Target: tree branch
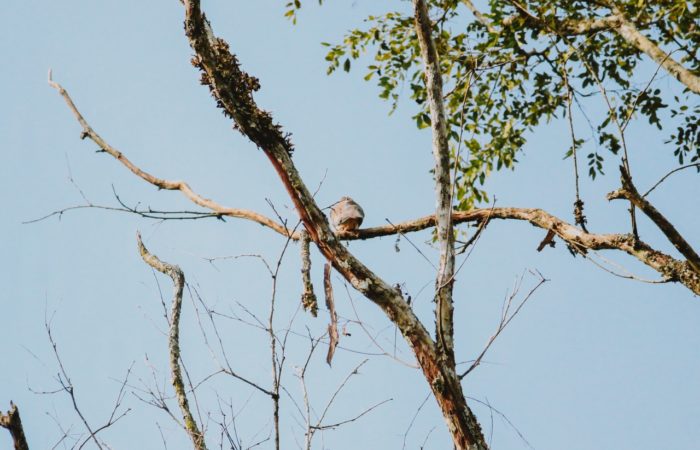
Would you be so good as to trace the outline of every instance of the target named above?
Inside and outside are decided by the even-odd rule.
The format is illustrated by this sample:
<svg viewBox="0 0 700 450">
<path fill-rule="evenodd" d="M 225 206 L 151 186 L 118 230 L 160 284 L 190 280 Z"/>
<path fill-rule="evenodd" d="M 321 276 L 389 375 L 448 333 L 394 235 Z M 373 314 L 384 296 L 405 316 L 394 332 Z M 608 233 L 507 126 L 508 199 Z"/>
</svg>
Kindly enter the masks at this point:
<svg viewBox="0 0 700 450">
<path fill-rule="evenodd" d="M 490 20 L 482 13 L 477 9 L 471 0 L 461 0 L 462 3 L 469 9 L 479 22 L 480 22 L 487 28 L 488 32 L 492 33 L 496 33 L 497 31 L 493 26 Z"/>
<path fill-rule="evenodd" d="M 613 29 L 629 43 L 652 58 L 655 62 L 663 67 L 670 74 L 696 94 L 700 94 L 700 77 L 692 72 L 676 61 L 640 32 L 630 21 L 626 19 L 622 13 L 617 7 L 613 6 L 612 8 L 621 23 Z"/>
<path fill-rule="evenodd" d="M 672 58 L 656 44 L 642 34 L 636 26 L 625 17 L 621 10 L 613 5 L 609 6 L 613 14 L 605 17 L 594 19 L 568 20 L 553 19 L 553 24 L 549 24 L 549 18 L 545 19 L 528 11 L 525 7 L 516 2 L 511 0 L 511 2 L 522 15 L 527 26 L 538 29 L 546 29 L 552 27 L 556 33 L 564 35 L 576 35 L 605 30 L 613 30 L 632 46 L 646 54 L 675 78 L 696 94 L 700 94 L 700 76 L 694 73 Z M 508 26 L 519 16 L 513 16 L 503 19 L 503 26 Z"/>
<path fill-rule="evenodd" d="M 455 224 L 470 222 L 480 222 L 493 219 L 527 221 L 533 226 L 546 230 L 551 230 L 561 239 L 578 251 L 595 250 L 617 250 L 632 256 L 670 280 L 680 282 L 694 293 L 700 296 L 700 275 L 694 271 L 688 262 L 680 261 L 654 249 L 642 241 L 635 242 L 633 236 L 626 234 L 599 234 L 589 233 L 541 209 L 530 208 L 495 207 L 491 208 L 474 209 L 469 211 L 453 211 L 452 216 Z M 435 226 L 435 215 L 429 215 L 412 220 L 391 225 L 362 229 L 352 233 L 343 233 L 338 236 L 342 239 L 367 239 L 399 233 L 417 232 Z"/>
<path fill-rule="evenodd" d="M 447 421 L 456 444 L 460 450 L 469 447 L 486 448 L 480 428 L 473 414 L 466 406 L 459 382 L 454 371 L 440 363 L 435 345 L 427 331 L 399 292 L 375 274 L 350 253 L 330 229 L 327 219 L 318 206 L 300 176 L 290 157 L 293 147 L 287 135 L 283 135 L 280 126 L 274 123 L 269 113 L 259 109 L 253 98 L 253 92 L 260 88 L 258 80 L 242 71 L 236 57 L 230 53 L 228 43 L 215 37 L 209 23 L 202 13 L 198 0 L 185 0 L 185 32 L 196 55 L 191 62 L 202 71 L 202 83 L 209 87 L 220 108 L 235 121 L 237 128 L 263 151 L 275 169 L 288 192 L 306 229 L 320 251 L 352 286 L 381 308 L 390 320 L 395 323 L 411 347 Z"/>
<path fill-rule="evenodd" d="M 58 90 L 83 128 L 82 136 L 90 138 L 104 151 L 119 161 L 133 173 L 148 182 L 162 189 L 179 190 L 196 204 L 207 208 L 219 215 L 242 218 L 259 223 L 295 240 L 299 239 L 299 233 L 293 233 L 281 224 L 256 212 L 244 209 L 224 207 L 214 201 L 203 198 L 189 187 L 186 182 L 160 179 L 142 170 L 135 165 L 121 152 L 112 147 L 95 132 L 83 117 L 64 88 L 53 80 L 49 73 L 49 84 Z M 586 233 L 595 249 L 612 249 L 621 250 L 635 257 L 664 275 L 684 284 L 696 294 L 700 294 L 700 289 L 694 275 L 688 273 L 683 263 L 648 247 L 649 251 L 662 256 L 660 260 L 651 256 L 646 252 L 633 252 L 625 245 L 621 246 L 613 243 L 625 242 L 625 235 L 594 235 Z M 372 227 L 353 231 L 337 232 L 337 238 L 343 240 L 369 239 L 382 236 L 419 231 L 436 225 L 435 216 L 427 216 L 420 218 L 387 226 Z M 539 227 L 549 229 L 550 224 L 565 223 L 542 210 L 522 208 L 495 208 L 493 218 L 504 219 L 526 220 Z M 485 220 L 489 209 L 477 209 L 467 212 L 452 212 L 453 223 L 458 223 Z M 580 235 L 581 231 L 567 224 L 573 231 L 569 236 L 558 234 L 562 239 L 570 243 Z M 693 164 L 683 167 L 697 166 Z"/>
<path fill-rule="evenodd" d="M 256 212 L 244 209 L 225 207 L 213 200 L 205 198 L 197 193 L 184 181 L 177 181 L 162 179 L 144 171 L 134 164 L 120 151 L 110 145 L 98 134 L 91 127 L 79 111 L 66 90 L 58 83 L 52 80 L 52 74 L 49 70 L 48 82 L 51 87 L 55 88 L 64 99 L 70 109 L 82 127 L 81 139 L 88 138 L 98 145 L 101 150 L 113 157 L 137 176 L 160 189 L 179 191 L 192 202 L 200 206 L 208 209 L 222 216 L 242 218 L 253 221 L 270 228 L 285 236 L 290 236 L 290 232 L 284 226 L 265 216 Z M 299 239 L 295 234 L 294 239 Z"/>
<path fill-rule="evenodd" d="M 625 168 L 620 166 L 621 176 L 622 188 L 608 194 L 608 199 L 611 200 L 624 198 L 628 200 L 634 205 L 644 212 L 664 234 L 667 238 L 674 246 L 687 260 L 693 269 L 700 275 L 700 257 L 691 246 L 667 219 L 649 202 L 642 196 L 638 192 Z"/>
<path fill-rule="evenodd" d="M 449 143 L 443 100 L 443 90 L 439 56 L 432 35 L 432 24 L 429 17 L 427 5 L 424 0 L 413 0 L 414 14 L 414 26 L 417 34 L 424 66 L 424 75 L 431 119 L 432 141 L 432 149 L 435 163 L 434 170 L 436 201 L 436 224 L 440 255 L 435 294 L 436 308 L 436 340 L 440 354 L 451 368 L 455 366 L 454 355 L 453 303 L 454 265 L 455 258 L 453 225 L 451 216 L 452 206 Z"/>
<path fill-rule="evenodd" d="M 191 413 L 182 376 L 180 361 L 179 334 L 179 323 L 185 279 L 184 274 L 179 267 L 162 261 L 148 251 L 141 240 L 140 233 L 137 233 L 137 243 L 140 254 L 143 260 L 154 269 L 168 276 L 173 280 L 174 290 L 171 312 L 171 319 L 169 337 L 170 365 L 172 376 L 172 384 L 183 416 L 185 428 L 193 442 L 195 450 L 207 450 L 203 434 L 200 431 Z"/>
<path fill-rule="evenodd" d="M 24 432 L 17 406 L 14 403 L 10 402 L 10 409 L 6 414 L 0 413 L 0 427 L 7 429 L 10 433 L 13 440 L 15 450 L 29 450 L 29 448 Z"/>
<path fill-rule="evenodd" d="M 692 163 L 682 166 L 678 167 L 672 170 L 667 173 L 648 190 L 642 195 L 642 198 L 645 198 L 654 190 L 667 179 L 672 175 L 687 168 L 694 167 L 700 171 L 700 163 Z"/>
<path fill-rule="evenodd" d="M 317 317 L 318 311 L 318 304 L 311 279 L 310 241 L 308 233 L 302 229 L 300 238 L 301 242 L 300 248 L 302 263 L 301 271 L 302 275 L 303 293 L 302 291 L 301 302 L 304 310 L 309 311 L 313 317 Z"/>
</svg>

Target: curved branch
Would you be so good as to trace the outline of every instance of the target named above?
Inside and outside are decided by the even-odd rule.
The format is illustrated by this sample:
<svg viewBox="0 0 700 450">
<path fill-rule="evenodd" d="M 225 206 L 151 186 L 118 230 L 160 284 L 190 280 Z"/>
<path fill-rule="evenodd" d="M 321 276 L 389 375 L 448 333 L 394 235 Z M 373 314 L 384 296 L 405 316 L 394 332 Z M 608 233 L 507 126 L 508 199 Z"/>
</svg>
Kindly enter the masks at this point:
<svg viewBox="0 0 700 450">
<path fill-rule="evenodd" d="M 621 251 L 637 259 L 670 280 L 680 282 L 696 294 L 700 296 L 700 274 L 696 273 L 688 262 L 680 261 L 654 249 L 642 241 L 635 241 L 632 235 L 624 234 L 599 234 L 589 233 L 541 209 L 533 208 L 492 207 L 466 211 L 452 211 L 453 223 L 482 222 L 488 220 L 514 220 L 525 221 L 538 228 L 554 232 L 557 236 L 578 251 L 595 250 L 614 250 Z M 362 229 L 353 232 L 339 233 L 339 239 L 367 239 L 399 233 L 407 233 L 421 231 L 435 226 L 435 215 L 429 215 L 412 220 L 391 225 Z"/>
<path fill-rule="evenodd" d="M 192 440 L 196 450 L 207 450 L 203 434 L 200 431 L 191 413 L 182 376 L 180 364 L 179 329 L 179 323 L 185 279 L 184 274 L 179 267 L 162 261 L 156 256 L 150 253 L 143 244 L 140 235 L 137 231 L 137 243 L 140 254 L 143 260 L 154 269 L 170 277 L 173 281 L 174 293 L 172 305 L 169 337 L 170 365 L 172 376 L 172 383 L 183 417 L 186 430 Z"/>
<path fill-rule="evenodd" d="M 99 134 L 95 132 L 79 111 L 66 90 L 58 83 L 52 80 L 52 74 L 49 70 L 48 82 L 50 86 L 56 89 L 63 98 L 83 129 L 81 135 L 82 139 L 88 138 L 97 144 L 101 150 L 113 157 L 138 177 L 161 189 L 179 191 L 192 202 L 216 213 L 217 215 L 247 219 L 268 227 L 285 236 L 298 239 L 298 235 L 292 234 L 286 227 L 263 215 L 250 210 L 226 207 L 213 200 L 202 197 L 197 193 L 184 181 L 161 179 L 141 169 L 130 161 L 122 152 L 113 147 L 102 138 Z"/>
<path fill-rule="evenodd" d="M 646 198 L 648 195 L 673 174 L 688 168 L 692 167 L 696 167 L 700 172 L 700 163 L 693 163 L 678 167 L 672 170 L 667 173 L 661 178 L 648 190 L 642 195 L 642 198 Z"/>
<path fill-rule="evenodd" d="M 112 147 L 93 130 L 81 114 L 64 88 L 53 80 L 49 71 L 49 84 L 60 93 L 83 128 L 82 136 L 90 138 L 104 151 L 119 161 L 133 173 L 148 182 L 162 189 L 179 190 L 196 204 L 208 208 L 217 215 L 247 219 L 268 227 L 285 236 L 298 240 L 301 235 L 297 232 L 293 233 L 284 226 L 261 214 L 250 210 L 225 207 L 211 200 L 203 198 L 192 190 L 186 182 L 160 179 L 142 170 L 135 165 L 121 152 Z M 700 288 L 695 276 L 688 274 L 683 262 L 657 252 L 649 247 L 650 251 L 663 255 L 660 263 L 645 252 L 640 253 L 631 250 L 626 246 L 616 246 L 609 243 L 625 241 L 624 235 L 595 235 L 584 233 L 592 245 L 591 249 L 612 249 L 621 250 L 635 257 L 664 275 L 682 283 L 695 293 L 700 295 Z M 431 215 L 396 224 L 335 233 L 339 240 L 358 240 L 418 231 L 436 226 L 435 216 Z M 551 224 L 566 224 L 562 220 L 542 210 L 523 208 L 494 208 L 493 219 L 504 219 L 525 220 L 541 228 L 550 229 Z M 485 220 L 491 209 L 477 209 L 466 212 L 452 211 L 452 223 L 459 223 Z M 568 235 L 558 235 L 564 240 L 570 243 L 575 243 L 575 239 L 581 236 L 583 232 L 566 223 L 571 231 Z M 681 168 L 695 166 L 693 164 Z M 606 238 L 597 239 L 602 236 Z"/>
</svg>

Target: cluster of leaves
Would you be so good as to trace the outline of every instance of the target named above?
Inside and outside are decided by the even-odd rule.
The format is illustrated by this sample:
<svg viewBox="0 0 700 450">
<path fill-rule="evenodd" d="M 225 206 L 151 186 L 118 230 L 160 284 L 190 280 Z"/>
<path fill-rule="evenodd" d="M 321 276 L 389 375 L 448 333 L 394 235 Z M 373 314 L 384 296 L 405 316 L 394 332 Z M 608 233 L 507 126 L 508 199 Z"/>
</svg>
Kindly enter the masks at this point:
<svg viewBox="0 0 700 450">
<path fill-rule="evenodd" d="M 593 150 L 588 155 L 589 174 L 593 179 L 604 170 L 603 148 L 617 156 L 625 148 L 624 131 L 632 117 L 642 117 L 660 129 L 664 126 L 659 113 L 666 107 L 659 89 L 650 88 L 649 79 L 637 79 L 643 54 L 611 29 L 572 32 L 569 24 L 606 18 L 615 12 L 606 2 L 537 0 L 490 0 L 483 12 L 486 21 L 475 20 L 459 0 L 428 0 L 434 25 L 434 34 L 445 82 L 445 101 L 456 179 L 458 207 L 465 210 L 489 198 L 483 187 L 490 173 L 505 168 L 512 169 L 530 131 L 542 123 L 566 115 L 570 92 L 577 108 L 586 116 L 585 100 L 589 97 L 601 98 L 607 112 L 595 123 L 590 122 Z M 365 27 L 351 30 L 338 45 L 326 44 L 329 74 L 340 68 L 350 72 L 354 60 L 370 54 L 365 80 L 376 80 L 380 98 L 390 101 L 393 112 L 406 86 L 418 108 L 413 118 L 418 128 L 429 127 L 430 121 L 418 45 L 411 13 L 393 11 L 380 16 L 368 16 Z M 681 54 L 680 61 L 696 73 L 700 73 L 697 54 L 700 43 L 697 21 L 700 16 L 700 9 L 681 0 L 631 1 L 614 3 L 641 31 Z M 677 99 L 672 115 L 684 115 L 685 123 L 671 138 L 680 162 L 690 153 L 698 151 L 698 113 L 691 114 Z M 569 156 L 586 143 L 580 139 L 574 139 L 564 155 Z"/>
<path fill-rule="evenodd" d="M 693 163 L 700 161 L 700 103 L 693 108 L 688 107 L 686 103 L 681 104 L 678 108 L 671 111 L 672 116 L 682 118 L 682 122 L 671 136 L 668 142 L 674 143 L 676 147 L 674 154 L 678 159 L 679 164 L 683 165 L 686 161 Z M 681 103 L 677 97 L 676 102 Z M 698 170 L 700 173 L 700 166 Z"/>
<path fill-rule="evenodd" d="M 285 11 L 284 16 L 290 20 L 291 20 L 293 24 L 297 24 L 297 17 L 298 11 L 302 8 L 302 4 L 301 0 L 291 0 L 285 4 Z M 318 0 L 318 4 L 321 5 L 323 4 L 323 0 Z"/>
</svg>

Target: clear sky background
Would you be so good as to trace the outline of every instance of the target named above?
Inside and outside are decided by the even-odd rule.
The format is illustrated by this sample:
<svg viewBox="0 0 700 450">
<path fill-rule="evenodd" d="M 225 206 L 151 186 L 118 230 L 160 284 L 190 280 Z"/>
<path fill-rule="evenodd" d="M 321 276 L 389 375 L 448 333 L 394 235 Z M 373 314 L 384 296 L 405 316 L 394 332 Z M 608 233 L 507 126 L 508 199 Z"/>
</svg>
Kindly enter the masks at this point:
<svg viewBox="0 0 700 450">
<path fill-rule="evenodd" d="M 33 224 L 21 224 L 61 208 L 85 204 L 79 189 L 92 204 L 116 206 L 113 188 L 125 203 L 163 209 L 195 209 L 178 192 L 159 192 L 79 137 L 80 129 L 61 98 L 45 81 L 50 67 L 96 131 L 140 167 L 162 178 L 186 180 L 197 192 L 232 207 L 248 208 L 273 216 L 268 200 L 293 224 L 296 219 L 288 198 L 264 155 L 232 129 L 198 79 L 183 32 L 183 9 L 176 0 L 64 1 L 21 0 L 1 2 L 0 163 L 0 286 L 0 407 L 6 411 L 11 399 L 19 405 L 31 448 L 52 449 L 66 429 L 73 437 L 85 432 L 65 393 L 44 396 L 33 391 L 55 391 L 57 367 L 44 327 L 45 315 L 52 317 L 52 330 L 81 408 L 94 428 L 107 420 L 126 370 L 134 363 L 124 403 L 132 412 L 101 436 L 115 449 L 189 448 L 186 436 L 165 413 L 139 400 L 143 389 L 169 385 L 166 330 L 159 292 L 169 301 L 170 281 L 143 264 L 136 251 L 135 232 L 140 230 L 148 247 L 166 261 L 179 264 L 206 303 L 221 312 L 253 321 L 241 306 L 260 318 L 267 317 L 271 285 L 263 265 L 252 259 L 220 259 L 211 264 L 205 258 L 255 253 L 275 263 L 285 241 L 262 227 L 241 220 L 156 222 L 121 213 L 86 208 Z M 693 449 L 700 440 L 700 301 L 682 286 L 646 284 L 614 277 L 579 257 L 573 258 L 563 245 L 536 253 L 544 232 L 524 223 L 492 223 L 459 273 L 456 290 L 457 352 L 459 361 L 473 360 L 496 327 L 501 304 L 517 277 L 534 268 L 549 278 L 493 347 L 484 364 L 463 382 L 466 394 L 502 412 L 534 449 Z M 360 71 L 326 77 L 323 41 L 334 42 L 369 14 L 410 7 L 410 2 L 334 1 L 321 8 L 309 0 L 296 27 L 283 18 L 284 1 L 203 1 L 216 32 L 227 40 L 247 71 L 261 79 L 262 88 L 255 98 L 293 135 L 295 163 L 311 188 L 324 181 L 317 198 L 323 207 L 348 194 L 364 207 L 368 227 L 430 214 L 434 207 L 429 131 L 418 131 L 409 119 L 414 106 L 405 100 L 393 116 Z M 312 357 L 308 378 L 312 405 L 317 413 L 354 366 L 369 358 L 329 410 L 328 423 L 344 420 L 385 399 L 393 399 L 354 423 L 316 437 L 314 449 L 387 449 L 404 448 L 452 448 L 435 402 L 430 398 L 405 434 L 429 390 L 420 372 L 384 356 L 366 356 L 378 351 L 357 324 L 349 323 L 331 369 L 326 365 L 324 344 Z M 497 174 L 488 184 L 499 206 L 541 207 L 571 222 L 573 189 L 571 161 L 561 159 L 569 144 L 567 124 L 556 120 L 531 135 L 516 172 Z M 217 448 L 219 409 L 237 411 L 236 427 L 245 447 L 269 436 L 271 401 L 240 382 L 219 374 L 198 388 L 199 407 L 207 422 L 210 448 Z M 435 270 L 403 239 L 397 254 L 393 237 L 349 244 L 351 250 L 390 283 L 404 283 L 425 323 L 432 327 L 430 285 Z M 323 334 L 329 317 L 323 310 L 316 319 L 300 313 L 292 325 L 282 407 L 283 449 L 293 449 L 303 440 L 302 420 L 291 399 L 302 401 L 297 371 L 308 354 L 307 328 L 314 337 Z M 269 348 L 264 332 L 239 321 L 219 319 L 217 323 L 234 369 L 264 386 L 270 386 Z M 700 192 L 697 174 L 687 171 L 672 178 L 653 194 L 654 202 L 692 243 L 700 246 Z M 636 123 L 630 129 L 631 163 L 639 187 L 649 186 L 677 164 L 657 129 Z M 591 232 L 627 232 L 628 218 L 624 203 L 606 203 L 603 194 L 618 187 L 615 160 L 609 160 L 604 178 L 581 185 Z M 351 292 L 337 275 L 334 280 L 339 315 L 355 320 L 353 307 L 384 348 L 409 362 L 410 355 L 393 328 L 370 302 Z M 194 307 L 202 305 L 186 296 L 182 322 L 182 355 L 194 383 L 218 369 L 203 340 Z M 289 247 L 278 286 L 277 328 L 285 328 L 298 307 L 300 292 L 298 245 Z M 509 423 L 474 400 L 471 404 L 496 449 L 530 448 Z M 658 280 L 658 275 L 621 254 L 605 255 L 641 277 Z M 642 238 L 667 252 L 676 253 L 643 218 Z M 409 236 L 430 259 L 437 260 L 427 232 Z M 314 281 L 320 296 L 323 258 L 312 249 Z M 678 92 L 676 80 L 663 76 L 657 85 Z M 9 434 L 0 432 L 0 449 L 11 449 Z M 535 284 L 534 277 L 524 276 L 523 293 Z"/>
</svg>

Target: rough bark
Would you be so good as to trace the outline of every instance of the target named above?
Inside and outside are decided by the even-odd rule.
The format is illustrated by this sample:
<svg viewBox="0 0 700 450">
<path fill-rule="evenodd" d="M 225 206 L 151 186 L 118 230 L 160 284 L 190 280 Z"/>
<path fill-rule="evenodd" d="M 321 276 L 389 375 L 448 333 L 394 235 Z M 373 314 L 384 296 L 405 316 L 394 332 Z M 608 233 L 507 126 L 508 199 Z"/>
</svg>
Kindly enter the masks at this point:
<svg viewBox="0 0 700 450">
<path fill-rule="evenodd" d="M 440 255 L 435 291 L 436 313 L 436 339 L 438 350 L 443 357 L 443 363 L 454 369 L 454 357 L 453 296 L 455 252 L 454 245 L 454 233 L 452 219 L 452 205 L 449 142 L 443 99 L 442 77 L 439 58 L 432 35 L 432 24 L 429 17 L 427 5 L 424 0 L 413 0 L 414 22 L 424 66 L 424 74 L 431 120 L 432 142 L 432 150 L 434 158 L 434 169 L 436 204 L 436 230 Z"/>
<path fill-rule="evenodd" d="M 214 35 L 196 0 L 185 0 L 186 14 L 185 31 L 196 54 L 193 62 L 202 72 L 202 82 L 210 87 L 211 92 L 226 115 L 233 118 L 239 130 L 260 148 L 268 158 L 285 186 L 306 229 L 320 251 L 352 286 L 382 309 L 390 320 L 396 325 L 412 349 L 447 421 L 458 448 L 486 448 L 485 444 L 475 447 L 474 442 L 483 442 L 483 436 L 474 416 L 466 406 L 457 375 L 440 364 L 436 347 L 429 334 L 400 293 L 379 277 L 352 255 L 331 230 L 327 220 L 299 175 L 290 157 L 293 148 L 287 137 L 282 134 L 280 126 L 273 123 L 271 116 L 258 108 L 251 93 L 259 88 L 258 81 L 241 70 L 235 56 L 229 52 L 228 44 Z"/>
<path fill-rule="evenodd" d="M 0 413 L 0 427 L 7 429 L 12 437 L 15 450 L 29 450 L 29 448 L 24 432 L 18 408 L 12 401 L 10 404 L 10 409 L 6 414 Z"/>
<path fill-rule="evenodd" d="M 700 296 L 700 276 L 687 261 L 680 261 L 658 250 L 628 234 L 597 234 L 587 232 L 541 209 L 531 208 L 503 208 L 476 209 L 468 211 L 453 211 L 453 223 L 476 222 L 498 219 L 526 221 L 536 227 L 553 232 L 566 243 L 579 250 L 617 250 L 628 254 L 658 272 L 670 281 L 680 282 L 694 293 Z M 433 227 L 435 223 L 435 216 L 431 215 L 388 226 L 366 228 L 353 235 L 353 239 L 366 239 L 398 233 L 406 233 L 418 231 Z"/>
<path fill-rule="evenodd" d="M 179 329 L 179 324 L 182 302 L 183 291 L 185 280 L 184 274 L 179 267 L 162 261 L 156 256 L 150 253 L 143 244 L 140 234 L 137 234 L 137 244 L 141 257 L 148 265 L 171 278 L 174 286 L 174 292 L 171 310 L 169 340 L 169 351 L 172 382 L 176 397 L 183 417 L 185 429 L 190 437 L 196 450 L 207 450 L 204 437 L 199 429 L 190 410 L 182 375 L 180 364 Z"/>
<path fill-rule="evenodd" d="M 621 176 L 622 188 L 607 195 L 610 200 L 623 198 L 628 200 L 635 206 L 641 210 L 664 234 L 667 238 L 674 246 L 687 260 L 690 266 L 700 275 L 700 257 L 693 248 L 668 220 L 665 216 L 658 211 L 653 205 L 640 195 L 633 183 L 629 174 L 625 168 L 620 166 Z"/>
<path fill-rule="evenodd" d="M 645 252 L 633 252 L 628 248 L 626 235 L 612 234 L 591 234 L 570 225 L 558 218 L 542 210 L 527 208 L 491 208 L 466 211 L 452 211 L 452 224 L 476 221 L 483 221 L 489 218 L 509 220 L 525 220 L 538 227 L 548 230 L 556 224 L 561 225 L 559 237 L 570 244 L 581 245 L 577 240 L 583 235 L 592 249 L 621 250 L 633 256 L 670 279 L 682 283 L 696 294 L 700 294 L 697 275 L 688 262 L 678 261 L 644 244 Z M 195 203 L 208 208 L 221 215 L 246 219 L 266 226 L 284 236 L 297 240 L 301 238 L 301 232 L 292 232 L 284 226 L 256 212 L 243 209 L 223 207 L 214 201 L 202 198 L 191 190 L 186 182 L 164 180 L 147 173 L 129 161 L 123 153 L 113 148 L 96 133 L 85 120 L 63 87 L 49 78 L 50 85 L 58 90 L 83 128 L 82 136 L 88 137 L 125 166 L 134 174 L 160 188 L 166 189 L 173 188 L 180 190 Z M 357 240 L 418 231 L 436 226 L 436 216 L 430 215 L 396 224 L 355 230 L 337 231 L 336 236 L 342 240 Z M 694 163 L 683 168 L 693 167 Z"/>
<path fill-rule="evenodd" d="M 628 20 L 624 17 L 620 11 L 615 8 L 616 14 L 620 21 L 619 26 L 614 27 L 614 30 L 629 43 L 652 58 L 655 62 L 663 67 L 666 71 L 696 94 L 700 94 L 700 76 L 693 73 L 675 60 L 668 54 L 644 35 Z"/>
<path fill-rule="evenodd" d="M 301 267 L 303 290 L 301 300 L 304 310 L 309 311 L 313 317 L 317 317 L 318 309 L 318 302 L 313 287 L 311 279 L 310 241 L 308 233 L 304 230 L 300 234 L 300 250 L 302 262 L 302 269 Z"/>
</svg>

